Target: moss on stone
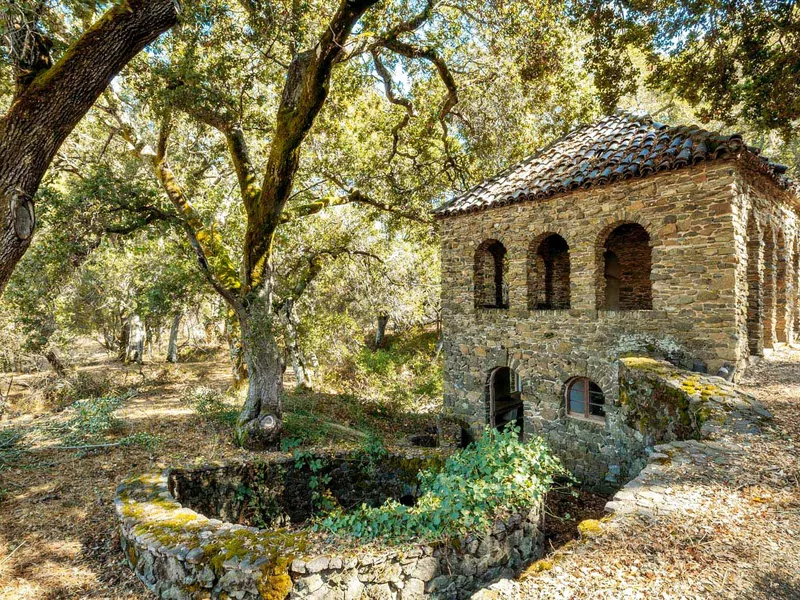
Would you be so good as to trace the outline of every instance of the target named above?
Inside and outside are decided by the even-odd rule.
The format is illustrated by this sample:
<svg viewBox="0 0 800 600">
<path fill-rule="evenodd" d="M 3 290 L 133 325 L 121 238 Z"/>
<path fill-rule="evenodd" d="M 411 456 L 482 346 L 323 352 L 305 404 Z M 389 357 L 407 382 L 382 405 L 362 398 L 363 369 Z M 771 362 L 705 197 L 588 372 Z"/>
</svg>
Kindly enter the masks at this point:
<svg viewBox="0 0 800 600">
<path fill-rule="evenodd" d="M 526 568 L 520 576 L 520 579 L 524 579 L 531 576 L 542 572 L 551 570 L 554 566 L 554 561 L 546 558 L 544 558 L 536 561 Z"/>
<path fill-rule="evenodd" d="M 600 521 L 595 519 L 587 519 L 579 523 L 578 528 L 579 533 L 583 537 L 590 537 L 602 533 L 602 526 Z"/>
<path fill-rule="evenodd" d="M 293 583 L 289 575 L 284 572 L 279 574 L 266 576 L 257 583 L 257 588 L 261 597 L 265 600 L 283 600 L 288 596 L 292 589 Z"/>
</svg>

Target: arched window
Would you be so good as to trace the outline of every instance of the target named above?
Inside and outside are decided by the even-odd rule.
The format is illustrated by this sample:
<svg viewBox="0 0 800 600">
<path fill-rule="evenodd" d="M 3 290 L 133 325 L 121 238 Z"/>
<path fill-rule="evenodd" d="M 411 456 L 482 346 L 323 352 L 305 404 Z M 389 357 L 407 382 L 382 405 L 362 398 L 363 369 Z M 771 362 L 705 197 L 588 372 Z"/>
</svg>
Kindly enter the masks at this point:
<svg viewBox="0 0 800 600">
<path fill-rule="evenodd" d="M 584 377 L 579 377 L 571 380 L 568 384 L 566 390 L 566 411 L 569 416 L 579 417 L 593 419 L 605 419 L 605 400 L 604 395 L 600 387 L 589 379 Z"/>
<path fill-rule="evenodd" d="M 608 310 L 652 310 L 651 255 L 650 236 L 642 226 L 634 223 L 625 223 L 613 229 L 604 240 L 600 249 L 600 256 L 602 271 L 598 294 L 598 308 Z"/>
<path fill-rule="evenodd" d="M 763 276 L 763 253 L 761 235 L 758 223 L 751 211 L 748 221 L 747 230 L 747 278 L 748 288 L 747 318 L 748 348 L 751 355 L 763 355 L 763 322 L 762 318 L 763 302 L 762 280 Z"/>
<path fill-rule="evenodd" d="M 562 236 L 555 234 L 548 234 L 542 240 L 536 239 L 531 245 L 528 268 L 529 306 L 530 310 L 541 309 L 568 309 L 570 305 L 570 265 L 569 246 Z"/>
<path fill-rule="evenodd" d="M 502 243 L 496 240 L 487 240 L 480 245 L 476 251 L 474 280 L 475 288 L 475 307 L 480 308 L 508 308 L 508 293 L 507 284 L 508 262 L 506 250 Z"/>
<path fill-rule="evenodd" d="M 785 235 L 782 229 L 778 227 L 776 231 L 776 314 L 775 318 L 776 338 L 778 342 L 784 343 L 788 341 L 788 327 L 787 310 L 789 306 L 787 295 L 788 280 L 787 275 L 788 270 L 787 265 L 789 259 Z"/>
<path fill-rule="evenodd" d="M 770 222 L 766 222 L 763 234 L 763 301 L 762 305 L 763 311 L 763 346 L 767 349 L 773 348 L 775 339 L 776 293 L 776 248 L 775 231 Z"/>
<path fill-rule="evenodd" d="M 520 379 L 517 373 L 508 367 L 498 367 L 489 374 L 487 401 L 487 422 L 491 427 L 501 430 L 511 423 L 518 427 L 521 438 L 522 434 L 524 417 L 521 395 L 522 388 Z"/>
</svg>

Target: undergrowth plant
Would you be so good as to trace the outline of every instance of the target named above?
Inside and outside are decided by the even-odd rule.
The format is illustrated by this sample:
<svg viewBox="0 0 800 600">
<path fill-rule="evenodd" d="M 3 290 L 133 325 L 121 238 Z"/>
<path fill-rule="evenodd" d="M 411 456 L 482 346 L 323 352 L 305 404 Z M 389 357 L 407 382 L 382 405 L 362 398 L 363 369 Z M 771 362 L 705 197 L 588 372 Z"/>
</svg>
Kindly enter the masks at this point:
<svg viewBox="0 0 800 600">
<path fill-rule="evenodd" d="M 129 390 L 122 395 L 83 399 L 75 402 L 67 409 L 69 416 L 66 420 L 53 422 L 37 428 L 38 432 L 50 438 L 58 438 L 60 447 L 80 449 L 105 445 L 122 446 L 140 445 L 151 448 L 160 442 L 158 437 L 144 431 L 110 441 L 107 436 L 119 432 L 124 423 L 114 414 L 127 400 L 136 395 L 136 390 Z"/>
<path fill-rule="evenodd" d="M 538 438 L 526 443 L 519 440 L 517 429 L 509 427 L 501 432 L 488 428 L 480 438 L 465 449 L 451 456 L 440 472 L 424 471 L 419 474 L 420 487 L 416 505 L 408 507 L 393 499 L 376 508 L 363 505 L 350 513 L 337 508 L 317 520 L 315 528 L 338 535 L 359 538 L 385 538 L 393 540 L 428 539 L 459 535 L 489 528 L 496 517 L 518 510 L 526 510 L 538 505 L 552 484 L 554 477 L 565 473 L 558 460 L 552 455 L 543 441 Z"/>
<path fill-rule="evenodd" d="M 188 390 L 183 396 L 183 401 L 189 404 L 202 417 L 206 420 L 228 427 L 233 427 L 236 423 L 239 410 L 226 402 L 226 398 L 224 394 L 214 389 L 201 385 Z"/>
</svg>

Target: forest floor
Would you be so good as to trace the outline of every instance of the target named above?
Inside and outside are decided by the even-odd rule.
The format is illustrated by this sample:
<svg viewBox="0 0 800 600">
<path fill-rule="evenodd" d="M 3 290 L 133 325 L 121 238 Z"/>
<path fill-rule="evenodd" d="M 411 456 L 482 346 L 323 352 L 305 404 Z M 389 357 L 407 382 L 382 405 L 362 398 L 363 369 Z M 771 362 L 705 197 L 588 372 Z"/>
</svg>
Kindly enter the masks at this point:
<svg viewBox="0 0 800 600">
<path fill-rule="evenodd" d="M 119 388 L 136 388 L 116 414 L 123 424 L 116 437 L 144 431 L 161 439 L 153 448 L 131 445 L 84 452 L 52 449 L 52 442 L 39 441 L 3 470 L 0 463 L 0 599 L 115 598 L 149 598 L 122 559 L 113 508 L 115 486 L 128 474 L 161 469 L 165 466 L 251 456 L 231 443 L 228 428 L 197 413 L 184 399 L 187 390 L 199 385 L 221 390 L 231 385 L 230 370 L 225 358 L 183 364 L 171 369 L 158 364 L 127 368 L 95 353 L 82 360 L 81 370 L 115 380 Z M 798 464 L 800 435 L 800 351 L 790 349 L 763 361 L 750 370 L 742 388 L 758 397 L 775 414 L 775 427 L 753 440 L 742 460 L 725 478 L 714 478 L 697 491 L 707 499 L 708 512 L 690 519 L 642 523 L 641 534 L 634 539 L 611 533 L 580 545 L 580 550 L 563 552 L 554 568 L 528 577 L 514 588 L 514 595 L 533 598 L 800 598 L 800 486 Z M 355 430 L 381 428 L 380 434 L 404 435 L 420 431 L 430 417 L 414 414 L 401 418 L 380 406 L 358 410 L 332 396 L 309 394 L 294 400 L 299 414 L 306 419 L 324 409 L 327 420 Z M 0 424 L 0 432 L 14 428 L 34 428 L 63 418 L 63 414 L 24 404 L 26 388 L 13 387 L 11 404 Z M 555 548 L 574 535 L 574 522 L 597 515 L 605 499 L 584 494 L 577 504 L 562 496 L 554 502 L 555 511 L 571 511 L 573 521 L 555 529 L 550 538 Z M 33 377 L 15 380 L 33 389 Z M 8 378 L 0 375 L 0 387 L 7 385 Z"/>
<path fill-rule="evenodd" d="M 534 564 L 518 581 L 501 582 L 496 597 L 506 599 L 664 599 L 705 598 L 763 600 L 800 600 L 800 349 L 783 349 L 749 368 L 739 388 L 757 398 L 775 417 L 758 435 L 730 435 L 726 440 L 738 450 L 719 461 L 704 461 L 704 467 L 685 480 L 678 465 L 667 489 L 657 490 L 673 503 L 687 508 L 650 517 L 632 515 L 614 519 L 584 540 Z"/>
</svg>

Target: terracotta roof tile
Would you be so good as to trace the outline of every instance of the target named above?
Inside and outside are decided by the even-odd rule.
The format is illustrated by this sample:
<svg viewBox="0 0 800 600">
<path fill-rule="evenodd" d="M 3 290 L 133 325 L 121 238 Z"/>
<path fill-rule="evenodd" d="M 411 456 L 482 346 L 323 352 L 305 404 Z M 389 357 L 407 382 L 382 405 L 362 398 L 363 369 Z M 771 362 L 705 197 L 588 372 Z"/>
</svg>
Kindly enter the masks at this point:
<svg viewBox="0 0 800 600">
<path fill-rule="evenodd" d="M 482 210 L 491 207 L 529 200 L 541 199 L 581 188 L 593 187 L 693 165 L 699 162 L 731 157 L 744 158 L 758 170 L 770 176 L 781 188 L 797 190 L 797 185 L 785 176 L 786 166 L 776 164 L 761 156 L 759 149 L 746 146 L 740 134 L 722 135 L 693 126 L 670 126 L 653 121 L 651 117 L 619 111 L 592 124 L 579 126 L 564 137 L 518 164 L 447 202 L 433 212 L 439 217 Z"/>
</svg>

